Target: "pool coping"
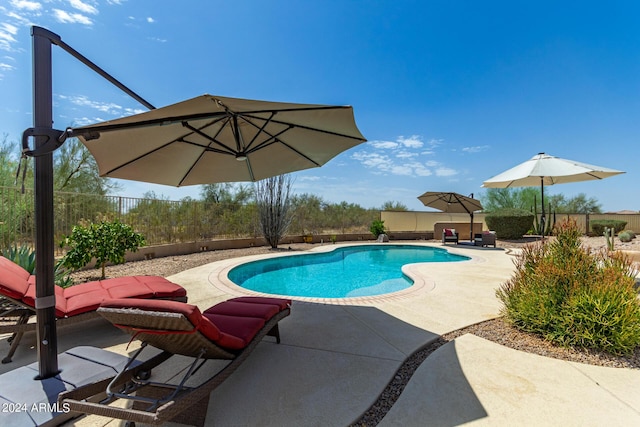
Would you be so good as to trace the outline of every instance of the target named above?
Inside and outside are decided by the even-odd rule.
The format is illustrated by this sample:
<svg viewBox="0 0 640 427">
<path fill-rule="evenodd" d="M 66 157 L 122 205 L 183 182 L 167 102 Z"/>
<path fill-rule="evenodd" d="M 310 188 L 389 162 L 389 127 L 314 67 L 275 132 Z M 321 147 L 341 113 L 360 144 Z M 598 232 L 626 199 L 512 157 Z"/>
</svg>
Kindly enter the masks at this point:
<svg viewBox="0 0 640 427">
<path fill-rule="evenodd" d="M 337 244 L 330 244 L 314 247 L 307 251 L 293 252 L 285 252 L 274 254 L 264 254 L 226 260 L 223 265 L 209 274 L 208 279 L 209 283 L 221 291 L 236 296 L 253 296 L 285 298 L 297 301 L 336 305 L 365 305 L 376 304 L 413 297 L 419 294 L 427 293 L 435 289 L 435 281 L 422 271 L 418 272 L 417 269 L 425 264 L 441 264 L 445 262 L 414 263 L 402 265 L 402 272 L 414 281 L 413 285 L 398 291 L 372 296 L 366 296 L 335 298 L 306 297 L 263 293 L 250 290 L 236 284 L 228 278 L 229 271 L 239 265 L 259 260 L 289 256 L 299 256 L 311 253 L 326 253 L 340 248 L 360 246 L 391 246 L 395 245 L 429 247 L 443 249 L 452 254 L 464 256 L 470 259 L 458 263 L 481 263 L 486 262 L 486 258 L 473 254 L 469 254 L 456 250 L 462 248 L 445 246 L 426 242 L 404 242 L 385 243 L 369 242 Z"/>
</svg>

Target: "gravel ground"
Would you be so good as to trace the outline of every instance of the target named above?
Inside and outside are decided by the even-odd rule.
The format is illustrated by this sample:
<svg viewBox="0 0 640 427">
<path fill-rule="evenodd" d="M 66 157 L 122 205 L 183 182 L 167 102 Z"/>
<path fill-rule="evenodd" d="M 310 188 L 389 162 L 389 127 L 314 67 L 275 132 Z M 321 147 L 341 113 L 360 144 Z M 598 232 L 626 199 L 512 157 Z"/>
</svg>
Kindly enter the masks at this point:
<svg viewBox="0 0 640 427">
<path fill-rule="evenodd" d="M 431 353 L 444 344 L 467 332 L 508 347 L 548 357 L 606 367 L 640 369 L 640 347 L 630 356 L 620 357 L 601 352 L 579 349 L 560 347 L 532 334 L 522 332 L 512 327 L 501 318 L 497 318 L 461 329 L 444 335 L 412 355 L 401 367 L 376 402 L 353 426 L 376 426 L 398 398 L 414 372 Z M 130 275 L 154 273 L 166 277 L 182 271 L 219 260 L 249 255 L 274 253 L 272 249 L 265 247 L 246 248 L 204 252 L 180 256 L 173 256 L 142 261 L 130 262 L 120 265 L 106 267 L 106 276 L 110 278 Z M 87 270 L 72 274 L 74 281 L 79 282 L 99 279 L 99 270 Z M 606 250 L 605 237 L 583 238 L 583 244 L 593 250 Z M 535 239 L 523 239 L 516 241 L 498 241 L 496 246 L 508 249 L 516 249 L 533 242 Z M 640 238 L 628 243 L 616 242 L 615 249 L 640 251 Z M 302 251 L 310 249 L 313 245 L 305 244 L 291 244 L 276 250 L 281 251 Z"/>
</svg>

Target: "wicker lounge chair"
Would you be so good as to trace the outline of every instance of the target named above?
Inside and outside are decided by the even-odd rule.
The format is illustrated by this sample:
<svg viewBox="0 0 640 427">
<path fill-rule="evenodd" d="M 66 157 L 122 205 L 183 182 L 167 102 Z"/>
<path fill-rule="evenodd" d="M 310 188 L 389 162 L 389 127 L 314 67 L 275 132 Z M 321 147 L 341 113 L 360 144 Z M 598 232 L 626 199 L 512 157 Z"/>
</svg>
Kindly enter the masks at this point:
<svg viewBox="0 0 640 427">
<path fill-rule="evenodd" d="M 130 276 L 78 284 L 68 288 L 55 287 L 57 327 L 98 317 L 96 310 L 104 300 L 117 298 L 136 298 L 167 299 L 186 302 L 186 289 L 159 276 Z M 37 324 L 28 320 L 35 315 L 35 277 L 18 265 L 0 255 L 0 334 L 12 333 L 9 338 L 10 348 L 2 363 L 10 362 L 25 332 L 36 331 Z"/>
<path fill-rule="evenodd" d="M 202 312 L 196 306 L 169 301 L 129 300 L 116 300 L 105 303 L 97 312 L 120 328 L 142 341 L 144 345 L 129 359 L 132 364 L 148 344 L 164 351 L 157 356 L 131 370 L 127 367 L 114 378 L 61 393 L 58 400 L 62 404 L 68 404 L 71 411 L 100 415 L 132 422 L 157 425 L 170 421 L 190 425 L 204 425 L 210 393 L 237 369 L 266 335 L 274 336 L 280 342 L 278 322 L 290 314 L 290 300 L 254 297 L 239 297 L 220 303 Z M 175 354 L 193 357 L 193 362 L 179 384 L 159 383 L 137 378 L 138 374 L 158 365 Z M 221 359 L 230 361 L 226 366 L 198 385 L 186 386 L 187 381 L 202 365 L 207 359 Z M 110 404 L 123 399 L 133 401 L 132 407 L 114 406 Z M 92 397 L 106 392 L 107 398 L 100 403 L 89 402 Z"/>
</svg>

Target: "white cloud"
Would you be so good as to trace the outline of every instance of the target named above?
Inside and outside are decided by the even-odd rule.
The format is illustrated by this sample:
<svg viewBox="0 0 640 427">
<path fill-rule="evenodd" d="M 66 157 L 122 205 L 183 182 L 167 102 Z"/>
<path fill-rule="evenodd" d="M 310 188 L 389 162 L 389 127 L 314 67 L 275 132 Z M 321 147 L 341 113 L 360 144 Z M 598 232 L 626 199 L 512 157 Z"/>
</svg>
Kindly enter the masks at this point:
<svg viewBox="0 0 640 427">
<path fill-rule="evenodd" d="M 3 71 L 10 71 L 14 69 L 15 69 L 15 67 L 9 64 L 4 63 L 0 62 L 0 70 Z"/>
<path fill-rule="evenodd" d="M 98 9 L 95 7 L 89 4 L 85 3 L 80 0 L 69 0 L 69 2 L 70 6 L 84 13 L 92 14 L 94 15 L 98 14 Z"/>
<path fill-rule="evenodd" d="M 488 145 L 481 145 L 483 146 L 479 146 L 465 147 L 460 150 L 466 153 L 475 153 L 485 151 L 490 148 L 489 147 Z"/>
<path fill-rule="evenodd" d="M 151 17 L 147 17 L 146 20 L 149 23 L 153 23 L 156 21 Z"/>
<path fill-rule="evenodd" d="M 87 107 L 95 109 L 101 112 L 107 113 L 112 115 L 121 116 L 124 110 L 122 106 L 114 103 L 106 103 L 94 101 L 90 100 L 87 96 L 82 95 L 78 96 L 73 96 L 59 95 L 58 98 L 62 100 L 68 101 L 75 105 L 82 107 Z"/>
<path fill-rule="evenodd" d="M 410 148 L 421 148 L 424 144 L 422 141 L 420 136 L 416 135 L 412 135 L 412 136 L 408 138 L 404 138 L 403 136 L 398 137 L 398 142 L 405 147 Z"/>
<path fill-rule="evenodd" d="M 11 0 L 10 2 L 11 6 L 21 10 L 24 10 L 33 12 L 41 10 L 42 6 L 39 2 L 24 0 Z"/>
<path fill-rule="evenodd" d="M 441 167 L 436 169 L 436 175 L 440 177 L 448 177 L 453 176 L 458 174 L 459 173 L 455 170 L 447 167 Z"/>
<path fill-rule="evenodd" d="M 66 24 L 67 23 L 73 24 L 77 23 L 87 25 L 93 25 L 93 21 L 86 16 L 78 13 L 69 13 L 65 11 L 58 9 L 53 9 L 53 16 L 58 22 Z"/>
<path fill-rule="evenodd" d="M 381 149 L 393 149 L 398 147 L 398 143 L 389 141 L 371 141 L 370 144 L 371 145 L 376 148 Z"/>
</svg>

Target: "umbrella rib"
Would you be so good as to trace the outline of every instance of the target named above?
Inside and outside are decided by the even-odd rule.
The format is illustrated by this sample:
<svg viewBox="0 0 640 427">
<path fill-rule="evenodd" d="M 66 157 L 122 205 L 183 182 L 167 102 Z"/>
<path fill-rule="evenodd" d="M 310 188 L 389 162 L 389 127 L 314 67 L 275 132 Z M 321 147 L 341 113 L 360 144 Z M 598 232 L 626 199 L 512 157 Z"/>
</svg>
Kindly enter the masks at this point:
<svg viewBox="0 0 640 427">
<path fill-rule="evenodd" d="M 360 141 L 367 141 L 364 138 L 332 131 L 320 129 L 308 126 L 290 123 L 285 121 L 275 120 L 277 119 L 271 119 L 271 122 L 274 123 L 303 129 L 307 130 L 341 137 L 348 138 Z M 242 117 L 244 118 L 247 123 L 252 123 L 255 127 L 259 127 L 247 119 L 248 118 L 259 120 L 263 120 L 265 119 L 258 116 L 254 116 L 246 113 L 242 113 Z"/>
<path fill-rule="evenodd" d="M 215 139 L 215 136 L 213 137 L 210 136 L 198 129 L 192 126 L 188 122 L 184 121 L 186 122 L 182 122 L 182 126 L 201 136 L 207 140 L 220 146 L 226 150 L 217 150 L 211 147 L 210 145 L 204 148 L 211 151 L 229 154 L 230 155 L 234 155 L 236 154 L 233 149 Z M 222 126 L 216 135 L 218 135 L 222 128 Z M 194 145 L 199 145 L 198 143 Z"/>
</svg>

